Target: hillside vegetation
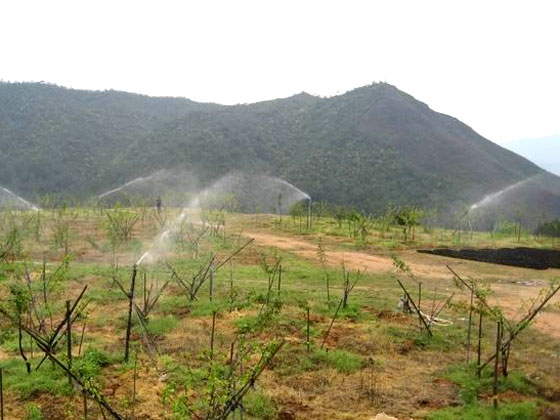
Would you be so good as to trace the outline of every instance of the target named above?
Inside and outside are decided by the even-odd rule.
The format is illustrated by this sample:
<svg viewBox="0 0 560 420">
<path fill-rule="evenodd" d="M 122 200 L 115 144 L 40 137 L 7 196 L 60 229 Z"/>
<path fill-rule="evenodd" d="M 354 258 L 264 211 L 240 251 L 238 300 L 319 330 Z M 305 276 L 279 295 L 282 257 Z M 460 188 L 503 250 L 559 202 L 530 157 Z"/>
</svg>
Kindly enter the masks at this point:
<svg viewBox="0 0 560 420">
<path fill-rule="evenodd" d="M 202 185 L 232 171 L 267 173 L 284 179 L 309 193 L 314 199 L 374 211 L 386 208 L 388 202 L 443 208 L 470 204 L 493 192 L 544 171 L 527 160 L 490 142 L 456 119 L 436 112 L 407 94 L 390 85 L 383 83 L 366 86 L 332 98 L 321 98 L 302 93 L 293 97 L 246 105 L 225 106 L 196 103 L 186 99 L 149 97 L 113 91 L 97 92 L 72 90 L 44 84 L 17 84 L 1 83 L 0 91 L 0 184 L 28 197 L 52 192 L 85 197 L 163 168 L 180 168 L 195 172 Z"/>
</svg>

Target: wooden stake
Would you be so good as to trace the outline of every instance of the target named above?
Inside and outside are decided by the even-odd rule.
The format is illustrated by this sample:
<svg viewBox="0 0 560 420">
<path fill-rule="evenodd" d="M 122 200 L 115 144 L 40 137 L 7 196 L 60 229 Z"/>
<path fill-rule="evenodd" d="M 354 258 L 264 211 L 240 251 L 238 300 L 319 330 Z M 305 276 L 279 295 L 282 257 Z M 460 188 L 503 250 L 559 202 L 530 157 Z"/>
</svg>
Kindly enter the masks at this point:
<svg viewBox="0 0 560 420">
<path fill-rule="evenodd" d="M 233 259 L 231 259 L 229 260 L 230 272 L 230 312 L 233 308 L 234 299 L 233 280 L 233 272 L 232 263 Z"/>
<path fill-rule="evenodd" d="M 215 329 L 216 315 L 216 311 L 213 311 L 212 326 L 211 334 L 210 349 L 210 360 L 213 360 L 214 346 Z"/>
<path fill-rule="evenodd" d="M 329 335 L 336 318 L 344 300 L 344 298 L 343 297 L 340 301 L 338 306 L 332 319 L 328 329 L 324 337 L 323 341 L 321 345 L 321 349 L 323 348 L 326 341 Z"/>
<path fill-rule="evenodd" d="M 132 314 L 134 294 L 135 287 L 135 283 L 137 272 L 137 268 L 136 263 L 133 267 L 131 282 L 130 290 L 128 294 L 129 301 L 128 318 L 127 326 L 125 343 L 125 347 L 124 362 L 128 364 L 129 358 L 129 351 L 130 339 L 132 323 Z"/>
<path fill-rule="evenodd" d="M 327 272 L 326 276 L 326 280 L 327 294 L 327 299 L 328 305 L 330 308 L 330 286 L 329 282 L 330 282 L 329 278 L 329 274 Z"/>
<path fill-rule="evenodd" d="M 0 420 L 4 420 L 4 410 L 3 391 L 3 370 L 4 369 L 0 368 Z"/>
<path fill-rule="evenodd" d="M 85 333 L 85 330 L 87 322 L 87 317 L 86 317 L 82 326 L 82 330 L 81 333 L 79 346 L 78 351 L 78 356 L 82 355 L 81 354 L 82 347 Z"/>
<path fill-rule="evenodd" d="M 419 292 L 418 301 L 418 309 L 421 310 L 422 292 L 422 284 L 420 281 L 418 284 L 418 294 Z"/>
<path fill-rule="evenodd" d="M 68 369 L 71 370 L 72 368 L 72 348 L 71 325 L 71 312 L 70 305 L 71 303 L 68 299 L 66 302 L 66 309 L 67 329 L 66 327 L 67 333 L 67 351 L 68 365 Z M 68 380 L 71 387 L 72 385 L 72 377 L 68 374 Z"/>
<path fill-rule="evenodd" d="M 143 300 L 144 304 L 143 307 L 144 311 L 147 311 L 148 304 L 147 285 L 146 271 L 144 269 L 143 276 Z"/>
<path fill-rule="evenodd" d="M 497 324 L 496 347 L 496 354 L 494 368 L 494 372 L 493 395 L 493 406 L 495 410 L 498 408 L 498 378 L 499 372 L 498 368 L 499 364 L 499 352 L 501 344 L 502 321 L 500 320 Z"/>
<path fill-rule="evenodd" d="M 477 375 L 480 379 L 481 373 L 480 369 L 481 361 L 481 351 L 482 331 L 482 327 L 483 313 L 481 309 L 479 316 L 478 336 L 477 355 Z"/>
<path fill-rule="evenodd" d="M 473 305 L 474 297 L 474 292 L 472 288 L 471 290 L 470 303 L 468 320 L 467 339 L 467 353 L 466 357 L 467 367 L 471 359 L 470 358 L 471 336 L 472 322 Z"/>
<path fill-rule="evenodd" d="M 421 307 L 422 293 L 422 283 L 420 282 L 418 282 L 418 310 L 421 311 Z"/>
<path fill-rule="evenodd" d="M 310 311 L 309 307 L 306 308 L 307 316 L 307 329 L 306 333 L 307 339 L 307 351 L 309 354 L 310 350 Z"/>
<path fill-rule="evenodd" d="M 278 299 L 280 296 L 281 287 L 282 275 L 282 265 L 279 265 L 278 280 L 278 286 L 277 284 L 278 290 L 277 289 L 278 294 Z"/>
<path fill-rule="evenodd" d="M 213 267 L 210 267 L 209 280 L 209 299 L 211 303 L 213 301 L 213 297 L 214 279 L 214 272 L 212 268 Z"/>
<path fill-rule="evenodd" d="M 23 340 L 22 324 L 21 319 L 19 319 L 18 331 L 18 335 L 19 351 L 26 365 L 27 373 L 30 374 L 31 372 L 31 366 L 24 352 L 23 348 L 23 344 L 22 340 Z M 21 318 L 21 315 L 18 317 Z"/>
</svg>

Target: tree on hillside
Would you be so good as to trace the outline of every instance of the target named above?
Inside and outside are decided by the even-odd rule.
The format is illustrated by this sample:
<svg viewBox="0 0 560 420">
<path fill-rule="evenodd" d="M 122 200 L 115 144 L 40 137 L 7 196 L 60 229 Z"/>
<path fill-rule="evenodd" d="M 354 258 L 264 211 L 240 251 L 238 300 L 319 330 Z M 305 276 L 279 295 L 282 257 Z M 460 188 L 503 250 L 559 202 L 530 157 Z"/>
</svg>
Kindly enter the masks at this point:
<svg viewBox="0 0 560 420">
<path fill-rule="evenodd" d="M 397 210 L 395 214 L 395 223 L 403 228 L 404 242 L 410 240 L 414 241 L 415 237 L 415 226 L 418 226 L 423 213 L 422 210 L 415 206 L 406 206 Z"/>
</svg>

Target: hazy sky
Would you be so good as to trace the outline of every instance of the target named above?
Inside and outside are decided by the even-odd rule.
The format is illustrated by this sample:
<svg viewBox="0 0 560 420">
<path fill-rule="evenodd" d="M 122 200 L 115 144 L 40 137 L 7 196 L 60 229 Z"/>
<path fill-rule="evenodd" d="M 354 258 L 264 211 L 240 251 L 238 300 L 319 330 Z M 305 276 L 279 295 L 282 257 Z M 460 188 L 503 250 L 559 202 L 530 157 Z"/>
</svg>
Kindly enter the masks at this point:
<svg viewBox="0 0 560 420">
<path fill-rule="evenodd" d="M 217 1 L 165 1 L 3 0 L 0 4 L 0 78 L 6 81 L 45 81 L 75 88 L 123 90 L 151 95 L 184 96 L 196 100 L 229 104 L 253 102 L 291 95 L 303 91 L 328 97 L 376 81 L 386 81 L 411 94 L 434 109 L 457 117 L 491 140 L 502 143 L 515 139 L 560 134 L 560 1 L 417 1 L 297 1 L 239 0 Z"/>
</svg>

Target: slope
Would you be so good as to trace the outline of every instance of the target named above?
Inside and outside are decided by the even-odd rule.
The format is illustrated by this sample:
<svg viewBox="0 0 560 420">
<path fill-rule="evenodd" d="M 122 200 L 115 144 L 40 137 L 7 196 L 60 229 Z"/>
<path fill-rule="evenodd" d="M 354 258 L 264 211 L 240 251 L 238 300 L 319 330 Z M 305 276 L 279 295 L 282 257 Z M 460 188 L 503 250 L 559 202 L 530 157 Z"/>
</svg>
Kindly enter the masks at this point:
<svg viewBox="0 0 560 420">
<path fill-rule="evenodd" d="M 543 172 L 531 162 L 485 139 L 456 119 L 433 111 L 425 104 L 385 83 L 372 84 L 332 98 L 315 97 L 304 93 L 287 98 L 246 105 L 225 106 L 196 103 L 186 99 L 149 97 L 118 92 L 95 92 L 72 90 L 44 84 L 1 84 L 0 91 L 0 183 L 20 194 L 53 193 L 86 197 L 161 169 L 178 168 L 194 173 L 203 186 L 232 171 L 264 173 L 283 178 L 309 193 L 314 199 L 379 212 L 390 202 L 446 209 L 467 206 L 500 189 Z"/>
</svg>

